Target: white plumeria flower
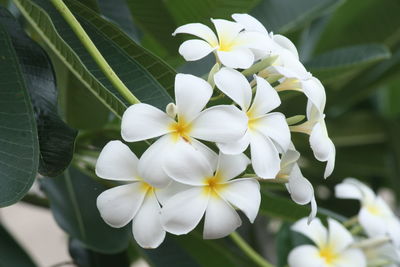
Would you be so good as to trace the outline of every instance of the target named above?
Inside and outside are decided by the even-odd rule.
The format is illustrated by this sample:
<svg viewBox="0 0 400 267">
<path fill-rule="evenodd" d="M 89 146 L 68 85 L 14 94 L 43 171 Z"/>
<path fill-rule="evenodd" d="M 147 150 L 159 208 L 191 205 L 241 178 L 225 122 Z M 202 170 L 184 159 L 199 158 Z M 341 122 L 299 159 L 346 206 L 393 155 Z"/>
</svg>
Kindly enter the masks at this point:
<svg viewBox="0 0 400 267">
<path fill-rule="evenodd" d="M 192 34 L 204 40 L 190 40 L 183 42 L 179 49 L 179 53 L 188 61 L 194 61 L 202 58 L 214 51 L 222 64 L 229 67 L 245 69 L 250 67 L 253 63 L 255 59 L 253 50 L 262 50 L 270 45 L 270 40 L 262 34 L 255 32 L 243 31 L 244 27 L 237 23 L 231 21 L 220 19 L 210 19 L 216 28 L 217 36 L 214 33 L 208 26 L 200 23 L 191 23 L 178 27 L 173 34 L 174 35 L 181 33 Z"/>
<path fill-rule="evenodd" d="M 278 112 L 268 113 L 272 110 L 278 107 L 281 103 L 280 99 L 276 91 L 261 77 L 255 76 L 257 83 L 257 90 L 252 104 L 252 92 L 250 84 L 245 77 L 238 71 L 224 67 L 214 75 L 214 80 L 217 87 L 225 94 L 240 106 L 244 115 L 248 117 L 248 125 L 246 134 L 239 140 L 235 142 L 223 141 L 217 144 L 220 150 L 226 154 L 235 154 L 242 153 L 250 144 L 252 165 L 255 172 L 259 177 L 274 179 L 280 169 L 280 161 L 279 152 L 283 153 L 288 149 L 290 142 L 290 131 L 284 115 Z"/>
<path fill-rule="evenodd" d="M 157 200 L 155 192 L 157 190 L 148 183 L 144 174 L 143 169 L 139 169 L 138 165 L 142 163 L 147 172 L 151 172 L 153 168 L 146 160 L 138 159 L 128 146 L 119 141 L 110 141 L 102 150 L 96 164 L 96 176 L 110 180 L 128 183 L 107 190 L 100 194 L 97 199 L 97 206 L 101 216 L 106 223 L 113 227 L 118 228 L 125 226 L 132 220 L 132 230 L 134 238 L 141 247 L 146 248 L 156 248 L 162 243 L 165 237 L 165 232 L 161 225 L 160 216 L 159 216 L 161 208 Z"/>
<path fill-rule="evenodd" d="M 282 75 L 281 84 L 276 89 L 281 91 L 286 90 L 294 90 L 303 92 L 318 109 L 322 114 L 324 109 L 326 100 L 325 89 L 319 80 L 311 75 L 300 62 L 298 52 L 294 44 L 287 38 L 281 35 L 276 35 L 269 33 L 259 21 L 253 17 L 247 14 L 233 14 L 232 16 L 235 21 L 244 26 L 247 31 L 259 32 L 265 36 L 269 36 L 273 43 L 273 45 L 266 48 L 260 56 L 261 59 L 272 56 L 278 56 L 278 58 L 273 65 L 260 73 L 260 75 L 268 74 L 271 75 Z"/>
<path fill-rule="evenodd" d="M 367 234 L 371 237 L 386 235 L 390 237 L 396 246 L 400 249 L 400 221 L 381 197 L 376 195 L 370 188 L 356 179 L 352 178 L 348 178 L 334 188 L 336 197 L 346 199 L 358 199 L 361 203 L 361 208 L 358 215 L 359 222 Z"/>
<path fill-rule="evenodd" d="M 327 129 L 324 118 L 325 118 L 325 115 L 320 113 L 319 111 L 311 101 L 308 101 L 307 108 L 307 121 L 299 125 L 290 126 L 290 130 L 293 132 L 299 132 L 304 133 L 310 135 L 309 141 L 312 150 L 316 159 L 322 162 L 327 162 L 324 174 L 324 178 L 328 177 L 332 174 L 334 167 L 335 163 L 336 151 L 335 147 L 332 141 L 329 137 Z"/>
<path fill-rule="evenodd" d="M 389 243 L 385 243 L 385 244 L 378 246 L 374 246 L 368 247 L 363 249 L 367 259 L 367 261 L 370 266 L 393 267 L 398 267 L 400 264 L 400 249 L 394 246 L 393 244 Z"/>
<path fill-rule="evenodd" d="M 308 220 L 310 222 L 315 218 L 317 211 L 317 205 L 314 194 L 314 190 L 312 185 L 302 174 L 297 162 L 299 160 L 300 154 L 299 152 L 295 150 L 295 149 L 292 143 L 290 147 L 287 152 L 283 154 L 281 161 L 281 169 L 276 178 L 277 179 L 288 179 L 288 182 L 286 184 L 287 189 L 290 194 L 293 201 L 301 205 L 305 205 L 311 202 L 311 211 Z"/>
<path fill-rule="evenodd" d="M 241 225 L 241 220 L 234 208 L 235 207 L 243 211 L 252 223 L 255 219 L 258 212 L 261 198 L 260 193 L 260 186 L 256 179 L 248 178 L 232 179 L 242 173 L 246 168 L 249 163 L 249 159 L 243 154 L 235 155 L 229 155 L 219 154 L 217 166 L 208 161 L 202 154 L 192 152 L 192 147 L 185 143 L 181 142 L 181 148 L 179 153 L 172 154 L 165 162 L 165 169 L 169 176 L 177 182 L 191 186 L 192 188 L 179 193 L 167 200 L 164 204 L 161 213 L 161 221 L 165 230 L 176 235 L 186 234 L 195 228 L 205 213 L 203 238 L 208 239 L 212 239 L 224 237 L 232 232 Z"/>
<path fill-rule="evenodd" d="M 175 108 L 168 107 L 169 113 L 176 111 L 177 115 L 176 120 L 162 111 L 150 105 L 141 103 L 130 106 L 123 115 L 121 129 L 123 139 L 129 142 L 135 142 L 161 136 L 141 157 L 152 162 L 153 170 L 145 175 L 149 182 L 154 186 L 163 187 L 169 183 L 170 179 L 162 169 L 163 161 L 165 157 L 174 147 L 180 141 L 188 142 L 205 155 L 210 155 L 211 151 L 208 147 L 195 139 L 214 142 L 233 141 L 240 139 L 245 133 L 247 126 L 247 117 L 239 109 L 232 105 L 224 105 L 214 106 L 203 110 L 212 95 L 213 90 L 207 82 L 200 78 L 186 74 L 177 74 L 175 80 L 175 92 L 176 104 Z M 139 163 L 138 169 L 143 169 Z"/>
<path fill-rule="evenodd" d="M 314 219 L 309 225 L 306 217 L 297 222 L 292 226 L 292 230 L 300 233 L 311 239 L 315 245 L 302 245 L 297 247 L 290 252 L 288 260 L 289 267 L 359 267 L 363 267 L 367 266 L 365 256 L 361 249 L 350 247 L 354 243 L 354 239 L 348 230 L 335 220 L 328 218 L 329 231 L 324 227 L 318 218 Z"/>
</svg>

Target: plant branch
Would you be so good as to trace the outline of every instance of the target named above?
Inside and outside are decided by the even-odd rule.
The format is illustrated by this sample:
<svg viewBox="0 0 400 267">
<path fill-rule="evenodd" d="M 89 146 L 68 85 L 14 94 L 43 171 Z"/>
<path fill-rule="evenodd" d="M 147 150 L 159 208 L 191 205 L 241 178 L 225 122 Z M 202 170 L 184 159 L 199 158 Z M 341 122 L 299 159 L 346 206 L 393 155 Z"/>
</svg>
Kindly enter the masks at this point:
<svg viewBox="0 0 400 267">
<path fill-rule="evenodd" d="M 75 33 L 77 37 L 81 42 L 98 65 L 101 70 L 110 81 L 113 85 L 118 91 L 129 103 L 134 104 L 141 103 L 132 93 L 120 79 L 108 63 L 94 44 L 90 38 L 81 25 L 69 9 L 62 0 L 51 0 L 52 3 L 64 18 L 71 28 Z"/>
<path fill-rule="evenodd" d="M 262 267 L 274 267 L 274 265 L 273 265 L 255 251 L 252 247 L 248 245 L 244 239 L 236 232 L 232 232 L 230 236 L 231 238 L 246 255 L 255 263 L 259 266 Z"/>
</svg>

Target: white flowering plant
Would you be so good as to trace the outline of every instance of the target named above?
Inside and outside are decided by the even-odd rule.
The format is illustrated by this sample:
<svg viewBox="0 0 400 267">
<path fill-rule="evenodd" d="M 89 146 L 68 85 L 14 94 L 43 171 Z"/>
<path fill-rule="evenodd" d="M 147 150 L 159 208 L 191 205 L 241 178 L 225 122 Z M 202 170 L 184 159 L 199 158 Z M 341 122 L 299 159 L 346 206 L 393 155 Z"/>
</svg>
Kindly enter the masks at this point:
<svg viewBox="0 0 400 267">
<path fill-rule="evenodd" d="M 378 102 L 360 97 L 365 84 L 388 80 L 397 67 L 397 59 L 384 44 L 350 42 L 350 46 L 340 38 L 332 39 L 332 24 L 350 36 L 353 32 L 341 25 L 336 17 L 345 13 L 338 4 L 323 0 L 318 6 L 310 1 L 222 1 L 50 0 L 0 0 L 0 171 L 0 207 L 10 206 L 20 201 L 50 210 L 56 222 L 68 236 L 70 263 L 79 266 L 134 266 L 142 264 L 153 266 L 231 266 L 298 267 L 395 266 L 399 263 L 400 225 L 396 212 L 364 183 L 353 178 L 340 179 L 349 175 L 361 176 L 373 184 L 377 176 L 384 178 L 375 187 L 395 187 L 387 166 L 373 155 L 395 131 L 386 128 L 359 107 L 379 110 L 386 121 L 394 120 L 396 114 L 390 97 L 380 96 Z M 35 262 L 21 248 L 0 221 L 0 248 L 0 259 L 6 254 L 5 266 L 37 266 Z M 357 216 L 351 217 L 354 207 L 329 197 L 333 189 L 337 198 L 358 200 L 361 206 Z M 359 22 L 357 16 L 347 15 L 348 24 Z M 380 10 L 374 4 L 365 10 Z M 290 7 L 294 13 L 284 15 Z"/>
</svg>

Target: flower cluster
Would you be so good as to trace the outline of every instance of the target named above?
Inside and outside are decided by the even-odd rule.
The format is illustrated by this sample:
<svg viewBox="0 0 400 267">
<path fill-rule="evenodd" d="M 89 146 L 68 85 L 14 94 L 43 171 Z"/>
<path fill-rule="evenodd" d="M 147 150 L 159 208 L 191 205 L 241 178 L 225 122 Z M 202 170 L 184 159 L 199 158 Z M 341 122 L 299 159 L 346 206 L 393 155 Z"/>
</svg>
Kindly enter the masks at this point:
<svg viewBox="0 0 400 267">
<path fill-rule="evenodd" d="M 140 247 L 155 248 L 163 241 L 166 231 L 176 235 L 185 234 L 193 230 L 204 216 L 204 238 L 209 239 L 225 237 L 241 225 L 241 220 L 235 209 L 239 209 L 253 222 L 257 215 L 261 199 L 259 180 L 276 179 L 286 184 L 292 199 L 302 205 L 311 203 L 312 209 L 310 220 L 317 214 L 313 186 L 303 176 L 297 163 L 300 156 L 291 140 L 291 132 L 301 132 L 310 135 L 310 145 L 317 160 L 327 163 L 325 178 L 331 174 L 334 166 L 335 148 L 328 136 L 324 121 L 325 91 L 321 83 L 306 70 L 299 60 L 298 52 L 292 42 L 283 36 L 270 33 L 254 18 L 246 14 L 233 14 L 234 21 L 212 19 L 217 34 L 206 25 L 195 23 L 180 26 L 173 34 L 190 34 L 202 38 L 183 42 L 178 51 L 188 61 L 198 60 L 213 52 L 217 62 L 209 74 L 208 81 L 189 74 L 177 74 L 175 78 L 175 102 L 167 105 L 165 112 L 144 102 L 130 106 L 123 115 L 121 129 L 122 138 L 127 142 L 137 142 L 147 140 L 151 145 L 139 158 L 121 141 L 111 141 L 103 148 L 96 165 L 96 174 L 101 178 L 124 182 L 124 184 L 103 192 L 98 198 L 97 205 L 103 219 L 112 227 L 121 227 L 132 221 L 133 234 Z M 308 100 L 305 122 L 288 120 L 283 113 L 275 111 L 282 103 L 278 93 L 287 90 L 302 91 Z"/>
<path fill-rule="evenodd" d="M 329 231 L 324 227 L 319 219 L 315 219 L 308 226 L 305 218 L 297 222 L 292 226 L 292 230 L 300 233 L 308 237 L 316 245 L 302 245 L 297 247 L 290 252 L 288 260 L 290 267 L 307 267 L 311 266 L 330 267 L 355 266 L 359 267 L 372 266 L 379 266 L 390 267 L 399 266 L 400 262 L 400 220 L 394 214 L 382 198 L 378 196 L 367 186 L 354 178 L 347 178 L 340 184 L 335 187 L 335 193 L 337 198 L 353 199 L 357 199 L 361 201 L 361 208 L 358 215 L 342 224 L 332 219 L 328 219 Z M 350 228 L 350 230 L 346 229 L 344 225 Z"/>
</svg>

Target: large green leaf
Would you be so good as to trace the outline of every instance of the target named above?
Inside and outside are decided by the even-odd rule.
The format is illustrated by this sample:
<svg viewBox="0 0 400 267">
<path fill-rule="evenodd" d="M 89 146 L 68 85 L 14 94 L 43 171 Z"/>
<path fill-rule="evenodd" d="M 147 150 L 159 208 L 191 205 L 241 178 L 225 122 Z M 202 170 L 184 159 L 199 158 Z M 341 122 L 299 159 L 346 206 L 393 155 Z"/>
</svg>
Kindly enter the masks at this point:
<svg viewBox="0 0 400 267">
<path fill-rule="evenodd" d="M 28 255 L 19 245 L 9 233 L 5 230 L 1 224 L 0 226 L 0 266 L 9 267 L 7 266 L 30 267 L 34 267 L 36 266 Z"/>
<path fill-rule="evenodd" d="M 71 237 L 79 240 L 90 249 L 97 252 L 106 253 L 117 253 L 127 248 L 128 244 L 132 237 L 129 227 L 125 227 L 120 229 L 115 229 L 107 225 L 101 218 L 96 206 L 96 200 L 98 195 L 107 188 L 105 186 L 93 180 L 75 169 L 69 168 L 63 175 L 56 178 L 44 178 L 41 182 L 42 188 L 49 199 L 51 209 L 56 221 L 62 229 L 68 233 Z"/>
<path fill-rule="evenodd" d="M 162 85 L 171 87 L 173 79 L 173 70 L 160 60 L 138 45 L 112 23 L 102 18 L 97 14 L 76 1 L 69 0 L 65 3 L 74 11 L 76 16 L 93 41 L 120 78 L 141 101 L 151 104 L 160 108 L 164 108 L 166 104 L 172 101 Z M 92 58 L 58 12 L 49 1 L 39 0 L 15 0 L 16 4 L 24 16 L 32 25 L 46 43 L 80 81 L 105 105 L 118 116 L 122 115 L 128 104 L 119 94 L 100 70 Z"/>
<path fill-rule="evenodd" d="M 399 16 L 400 6 L 400 2 L 396 0 L 366 0 L 360 1 L 348 0 L 341 7 L 337 9 L 326 28 L 320 39 L 317 52 L 326 51 L 334 48 L 352 45 L 375 42 L 384 43 L 390 47 L 396 46 L 400 40 L 400 21 Z"/>
<path fill-rule="evenodd" d="M 333 50 L 320 55 L 307 62 L 306 67 L 317 77 L 322 81 L 324 85 L 332 85 L 333 89 L 336 89 L 354 77 L 359 73 L 369 67 L 383 60 L 390 58 L 390 52 L 386 46 L 377 44 L 366 44 L 362 45 L 352 46 Z"/>
<path fill-rule="evenodd" d="M 10 205 L 16 202 L 23 197 L 30 188 L 35 178 L 38 168 L 39 156 L 39 146 L 34 114 L 21 69 L 19 65 L 16 53 L 12 45 L 12 42 L 4 27 L 0 23 L 0 181 L 0 207 Z"/>
<path fill-rule="evenodd" d="M 258 18 L 268 30 L 281 33 L 285 33 L 304 26 L 314 19 L 332 10 L 342 3 L 344 1 L 338 0 L 304 0 L 300 1 L 296 0 L 265 0 L 255 7 L 251 14 Z"/>
<path fill-rule="evenodd" d="M 68 166 L 72 158 L 74 143 L 77 132 L 66 125 L 57 114 L 57 99 L 58 91 L 52 66 L 47 55 L 41 47 L 30 39 L 24 32 L 12 15 L 5 9 L 0 9 L 0 23 L 7 28 L 17 55 L 21 69 L 32 103 L 37 125 L 40 149 L 40 160 L 39 171 L 42 175 L 49 176 L 58 176 Z"/>
</svg>

